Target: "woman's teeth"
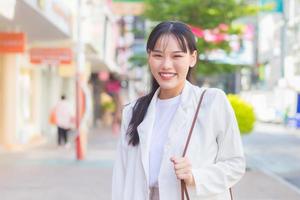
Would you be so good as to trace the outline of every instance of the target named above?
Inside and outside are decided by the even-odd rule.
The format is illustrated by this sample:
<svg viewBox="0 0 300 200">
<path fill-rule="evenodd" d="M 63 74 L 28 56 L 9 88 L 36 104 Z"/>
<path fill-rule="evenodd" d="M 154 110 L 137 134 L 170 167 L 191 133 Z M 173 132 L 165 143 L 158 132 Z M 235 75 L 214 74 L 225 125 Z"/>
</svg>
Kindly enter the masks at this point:
<svg viewBox="0 0 300 200">
<path fill-rule="evenodd" d="M 168 78 L 172 77 L 176 75 L 175 73 L 160 73 L 159 72 L 160 76 L 167 78 Z"/>
</svg>

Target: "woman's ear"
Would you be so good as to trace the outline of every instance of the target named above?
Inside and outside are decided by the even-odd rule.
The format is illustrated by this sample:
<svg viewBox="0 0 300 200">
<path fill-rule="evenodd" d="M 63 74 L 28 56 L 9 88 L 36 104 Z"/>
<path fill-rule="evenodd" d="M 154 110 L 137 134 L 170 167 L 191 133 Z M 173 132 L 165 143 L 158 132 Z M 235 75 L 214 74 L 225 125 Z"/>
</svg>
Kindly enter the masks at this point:
<svg viewBox="0 0 300 200">
<path fill-rule="evenodd" d="M 191 55 L 191 60 L 190 67 L 194 67 L 196 65 L 198 57 L 197 51 L 195 50 Z"/>
</svg>

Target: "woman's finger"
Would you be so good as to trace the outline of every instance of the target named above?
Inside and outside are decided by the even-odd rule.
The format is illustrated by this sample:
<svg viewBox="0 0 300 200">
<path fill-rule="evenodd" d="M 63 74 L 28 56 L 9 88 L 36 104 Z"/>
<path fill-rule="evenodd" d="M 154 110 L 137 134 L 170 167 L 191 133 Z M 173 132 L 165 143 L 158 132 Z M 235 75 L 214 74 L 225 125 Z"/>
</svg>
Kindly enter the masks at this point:
<svg viewBox="0 0 300 200">
<path fill-rule="evenodd" d="M 177 170 L 175 171 L 176 175 L 181 174 L 190 174 L 191 173 L 191 169 L 189 168 L 182 168 L 184 169 Z"/>
<path fill-rule="evenodd" d="M 190 174 L 181 174 L 177 175 L 177 178 L 181 180 L 190 180 L 190 179 L 192 175 Z"/>
<path fill-rule="evenodd" d="M 183 162 L 185 159 L 184 157 L 171 157 L 171 161 L 176 164 L 179 163 Z"/>
<path fill-rule="evenodd" d="M 190 168 L 191 164 L 190 166 L 190 163 L 186 162 L 181 162 L 183 163 L 174 164 L 174 169 L 177 170 L 185 168 Z"/>
</svg>

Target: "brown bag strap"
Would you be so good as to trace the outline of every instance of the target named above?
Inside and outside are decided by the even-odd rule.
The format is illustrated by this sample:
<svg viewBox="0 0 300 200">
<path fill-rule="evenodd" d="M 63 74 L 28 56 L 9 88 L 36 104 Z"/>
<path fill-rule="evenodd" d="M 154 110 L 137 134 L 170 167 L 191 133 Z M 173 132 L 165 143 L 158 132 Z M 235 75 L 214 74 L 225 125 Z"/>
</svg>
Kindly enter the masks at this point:
<svg viewBox="0 0 300 200">
<path fill-rule="evenodd" d="M 233 200 L 233 197 L 232 188 L 229 188 L 231 200 Z"/>
<path fill-rule="evenodd" d="M 183 158 L 186 154 L 186 153 L 191 137 L 193 131 L 197 118 L 201 105 L 204 95 L 206 91 L 206 88 L 202 93 L 197 107 L 193 120 L 192 125 L 190 129 L 189 133 L 185 146 L 182 156 Z"/>
<path fill-rule="evenodd" d="M 192 125 L 190 129 L 189 133 L 185 146 L 182 156 L 183 158 L 186 154 L 187 150 L 191 137 L 193 131 L 198 115 L 202 102 L 205 92 L 206 94 L 206 89 L 202 92 L 196 111 L 193 120 Z M 181 199 L 184 200 L 184 196 L 185 196 L 187 200 L 190 200 L 187 188 L 185 183 L 184 180 L 181 180 Z M 230 193 L 231 200 L 233 200 L 232 190 L 231 188 L 229 189 Z"/>
<path fill-rule="evenodd" d="M 201 105 L 204 95 L 206 91 L 206 88 L 202 93 L 196 110 L 193 120 L 192 125 L 190 129 L 189 133 L 185 146 L 182 156 L 183 158 L 186 154 L 187 150 L 191 137 L 193 131 L 197 118 Z M 186 185 L 184 181 L 185 180 L 181 180 L 181 199 L 184 200 L 184 194 L 186 195 L 186 199 L 189 200 L 190 200 Z"/>
</svg>

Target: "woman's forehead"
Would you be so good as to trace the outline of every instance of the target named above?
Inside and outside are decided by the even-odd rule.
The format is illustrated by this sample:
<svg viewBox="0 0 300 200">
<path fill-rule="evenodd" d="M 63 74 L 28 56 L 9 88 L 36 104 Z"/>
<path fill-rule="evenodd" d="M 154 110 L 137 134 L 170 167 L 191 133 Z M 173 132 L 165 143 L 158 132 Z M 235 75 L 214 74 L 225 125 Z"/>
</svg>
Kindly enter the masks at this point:
<svg viewBox="0 0 300 200">
<path fill-rule="evenodd" d="M 178 39 L 172 34 L 165 34 L 161 36 L 160 36 L 156 42 L 154 47 L 154 51 L 155 50 L 165 51 L 171 49 L 174 51 L 184 51 L 179 43 Z"/>
</svg>

